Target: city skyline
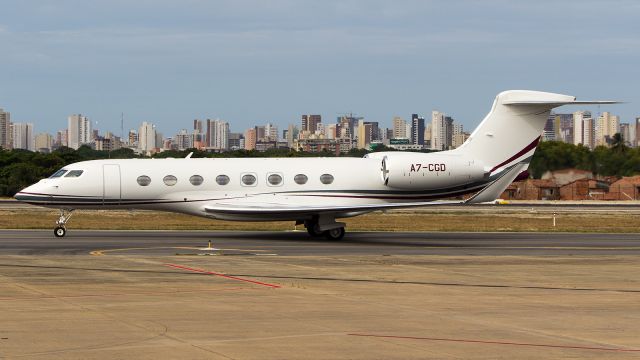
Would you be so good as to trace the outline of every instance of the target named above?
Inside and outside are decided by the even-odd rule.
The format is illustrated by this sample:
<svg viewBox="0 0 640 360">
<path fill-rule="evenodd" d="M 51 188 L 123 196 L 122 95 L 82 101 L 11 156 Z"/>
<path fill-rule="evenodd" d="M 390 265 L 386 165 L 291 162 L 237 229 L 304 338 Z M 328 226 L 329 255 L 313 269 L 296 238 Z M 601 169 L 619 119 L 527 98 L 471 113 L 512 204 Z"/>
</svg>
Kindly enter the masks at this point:
<svg viewBox="0 0 640 360">
<path fill-rule="evenodd" d="M 232 120 L 216 117 L 199 117 L 191 119 L 187 119 L 174 123 L 172 128 L 160 128 L 153 119 L 143 120 L 129 123 L 122 121 L 122 129 L 120 122 L 124 116 L 123 112 L 116 128 L 109 128 L 101 127 L 99 122 L 93 119 L 90 114 L 82 113 L 70 113 L 62 120 L 52 125 L 47 126 L 35 121 L 20 121 L 14 112 L 0 104 L 0 113 L 5 112 L 11 114 L 10 123 L 30 123 L 36 130 L 34 134 L 46 133 L 53 134 L 61 130 L 71 128 L 65 124 L 71 125 L 70 117 L 81 116 L 88 127 L 84 135 L 86 139 L 91 129 L 98 130 L 102 133 L 111 133 L 117 136 L 126 136 L 130 130 L 135 130 L 144 122 L 151 123 L 155 126 L 157 131 L 163 134 L 175 134 L 184 129 L 190 130 L 189 122 L 198 121 L 219 120 L 227 122 L 233 132 L 243 132 L 247 129 L 241 128 Z M 394 120 L 401 119 L 409 122 L 406 136 L 410 138 L 412 116 L 419 115 L 423 118 L 427 116 L 432 120 L 433 113 L 445 114 L 437 109 L 418 113 L 410 111 L 403 115 L 394 114 L 390 119 L 373 120 L 355 113 L 351 115 L 382 124 L 393 130 L 395 127 Z M 595 118 L 604 113 L 616 115 L 621 123 L 633 123 L 640 115 L 640 111 L 628 119 L 623 118 L 613 105 L 604 107 L 584 106 L 577 112 L 587 112 Z M 255 121 L 247 127 L 252 127 L 258 124 L 273 124 L 280 129 L 284 129 L 291 124 L 299 124 L 301 115 L 297 114 L 295 120 L 279 123 L 268 121 Z M 455 118 L 458 123 L 464 126 L 467 131 L 472 131 L 480 123 L 481 119 L 475 124 L 467 125 L 449 112 L 446 112 L 446 116 Z M 565 107 L 559 107 L 554 114 L 567 114 L 576 113 L 576 110 Z M 319 114 L 325 121 L 331 118 L 338 119 L 342 116 L 349 116 L 348 112 L 331 117 Z M 175 126 L 176 123 L 182 125 Z M 595 108 L 595 111 L 589 110 Z"/>
<path fill-rule="evenodd" d="M 113 132 L 92 128 L 91 121 L 85 114 L 71 114 L 67 120 L 68 127 L 57 131 L 54 136 L 46 132 L 34 131 L 34 123 L 20 123 L 11 121 L 11 113 L 0 108 L 0 142 L 2 147 L 47 152 L 62 146 L 78 149 L 82 145 L 87 145 L 97 150 L 115 150 L 126 147 L 139 153 L 148 155 L 169 150 L 185 150 L 191 148 L 207 151 L 218 152 L 241 149 L 263 151 L 276 148 L 289 148 L 297 151 L 346 153 L 353 149 L 372 149 L 379 144 L 400 150 L 448 150 L 461 146 L 475 129 L 464 130 L 464 125 L 445 113 L 437 110 L 431 111 L 431 120 L 427 122 L 423 115 L 413 113 L 407 120 L 399 116 L 393 116 L 390 128 L 352 113 L 337 117 L 334 122 L 325 118 L 325 122 L 320 114 L 300 114 L 298 123 L 288 123 L 286 129 L 272 123 L 255 124 L 243 131 L 232 130 L 230 122 L 219 119 L 194 119 L 190 126 L 179 126 L 177 130 L 164 134 L 157 129 L 154 123 L 145 121 L 121 136 Z M 590 111 L 578 110 L 571 113 L 551 113 L 541 134 L 542 141 L 557 141 L 583 145 L 591 149 L 600 146 L 611 146 L 616 140 L 614 135 L 619 134 L 627 146 L 636 147 L 640 140 L 640 116 L 628 122 L 621 122 L 620 116 L 606 111 L 594 114 Z"/>
<path fill-rule="evenodd" d="M 640 5 L 632 1 L 593 2 L 545 1 L 530 3 L 499 1 L 404 1 L 400 2 L 368 1 L 220 1 L 96 2 L 36 0 L 6 4 L 0 25 L 1 71 L 0 106 L 12 110 L 15 122 L 39 124 L 37 129 L 53 133 L 57 122 L 73 113 L 87 114 L 102 129 L 118 132 L 121 112 L 125 113 L 126 128 L 136 127 L 141 121 L 153 121 L 163 133 L 173 131 L 173 123 L 198 118 L 222 118 L 243 128 L 257 122 L 270 122 L 283 127 L 304 112 L 333 117 L 340 113 L 355 112 L 371 121 L 385 122 L 409 108 L 412 113 L 429 114 L 431 109 L 451 109 L 453 116 L 467 128 L 473 128 L 489 110 L 487 105 L 500 90 L 527 89 L 566 93 L 585 99 L 610 99 L 627 101 L 613 110 L 626 122 L 637 116 L 632 104 L 640 102 L 634 79 L 639 78 L 640 38 L 637 23 Z M 597 107 L 585 109 L 597 114 Z"/>
</svg>

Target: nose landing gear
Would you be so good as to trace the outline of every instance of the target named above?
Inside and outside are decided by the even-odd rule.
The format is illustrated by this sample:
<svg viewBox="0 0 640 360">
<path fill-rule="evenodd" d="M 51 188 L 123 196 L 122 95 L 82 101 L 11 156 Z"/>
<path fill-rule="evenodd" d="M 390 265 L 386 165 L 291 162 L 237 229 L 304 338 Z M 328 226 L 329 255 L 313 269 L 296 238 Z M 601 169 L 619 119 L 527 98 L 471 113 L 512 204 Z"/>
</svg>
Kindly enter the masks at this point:
<svg viewBox="0 0 640 360">
<path fill-rule="evenodd" d="M 60 216 L 58 220 L 56 222 L 56 226 L 54 230 L 54 235 L 57 237 L 64 237 L 66 234 L 66 223 L 68 222 L 72 215 L 73 211 L 73 209 L 60 209 Z"/>
</svg>

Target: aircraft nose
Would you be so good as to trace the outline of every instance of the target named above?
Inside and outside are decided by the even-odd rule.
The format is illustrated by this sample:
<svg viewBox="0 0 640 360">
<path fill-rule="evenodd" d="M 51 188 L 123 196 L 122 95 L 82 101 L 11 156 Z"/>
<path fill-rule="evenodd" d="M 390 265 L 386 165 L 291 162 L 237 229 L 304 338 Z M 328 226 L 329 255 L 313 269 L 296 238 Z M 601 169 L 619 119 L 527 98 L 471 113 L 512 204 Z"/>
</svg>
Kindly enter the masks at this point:
<svg viewBox="0 0 640 360">
<path fill-rule="evenodd" d="M 30 186 L 23 189 L 14 195 L 14 198 L 18 201 L 27 201 L 29 197 L 29 194 L 33 192 L 32 191 L 33 186 Z"/>
<path fill-rule="evenodd" d="M 26 202 L 36 202 L 40 201 L 47 200 L 50 196 L 46 190 L 41 186 L 37 186 L 40 184 L 34 184 L 21 190 L 13 196 L 17 201 Z"/>
</svg>

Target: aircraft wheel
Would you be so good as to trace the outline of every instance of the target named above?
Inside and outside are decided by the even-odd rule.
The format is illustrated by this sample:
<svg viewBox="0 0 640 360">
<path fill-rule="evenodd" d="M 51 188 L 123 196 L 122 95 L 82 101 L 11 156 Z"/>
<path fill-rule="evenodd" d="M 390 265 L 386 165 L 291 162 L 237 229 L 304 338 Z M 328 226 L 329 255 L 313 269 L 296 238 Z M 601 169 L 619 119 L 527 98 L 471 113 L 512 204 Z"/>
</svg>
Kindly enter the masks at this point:
<svg viewBox="0 0 640 360">
<path fill-rule="evenodd" d="M 54 235 L 57 237 L 64 237 L 66 234 L 66 229 L 63 227 L 59 226 L 54 229 Z"/>
<path fill-rule="evenodd" d="M 317 224 L 309 224 L 306 228 L 310 236 L 311 235 L 313 237 L 318 237 L 323 235 L 323 232 L 320 231 Z"/>
<path fill-rule="evenodd" d="M 331 229 L 324 232 L 325 237 L 330 240 L 340 240 L 344 237 L 345 233 L 345 229 L 344 227 L 340 227 L 340 228 Z"/>
</svg>

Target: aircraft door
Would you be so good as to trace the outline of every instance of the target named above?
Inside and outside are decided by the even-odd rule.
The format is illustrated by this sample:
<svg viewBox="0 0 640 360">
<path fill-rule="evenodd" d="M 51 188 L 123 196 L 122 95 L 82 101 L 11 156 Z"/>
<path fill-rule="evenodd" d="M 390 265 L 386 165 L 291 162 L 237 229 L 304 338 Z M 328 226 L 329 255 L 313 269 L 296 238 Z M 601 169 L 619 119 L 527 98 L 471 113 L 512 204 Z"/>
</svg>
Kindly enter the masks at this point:
<svg viewBox="0 0 640 360">
<path fill-rule="evenodd" d="M 113 164 L 107 164 L 103 166 L 103 203 L 106 204 L 116 205 L 120 203 L 121 197 L 121 183 L 120 166 Z"/>
</svg>

